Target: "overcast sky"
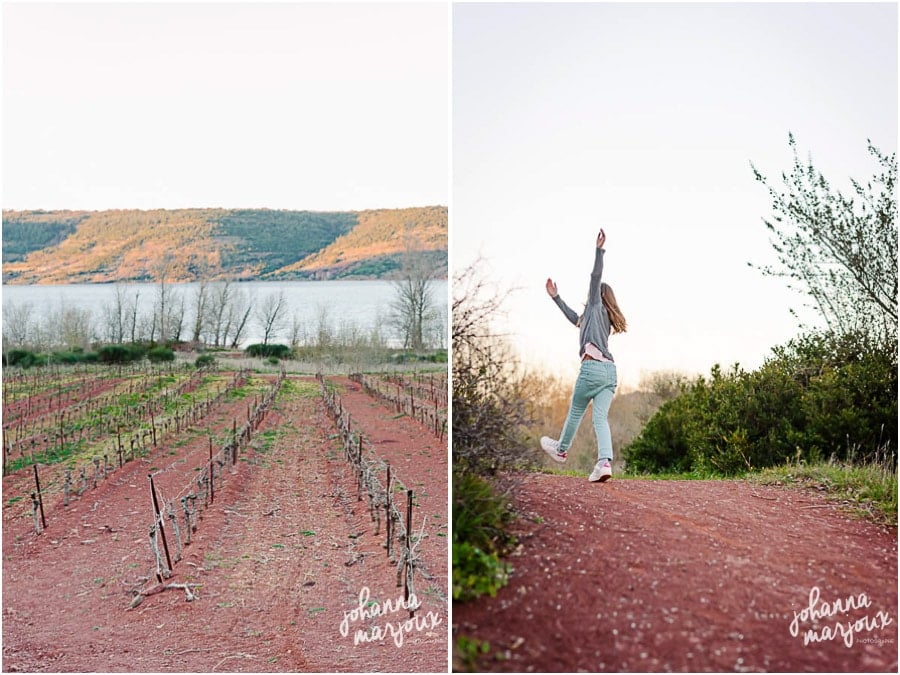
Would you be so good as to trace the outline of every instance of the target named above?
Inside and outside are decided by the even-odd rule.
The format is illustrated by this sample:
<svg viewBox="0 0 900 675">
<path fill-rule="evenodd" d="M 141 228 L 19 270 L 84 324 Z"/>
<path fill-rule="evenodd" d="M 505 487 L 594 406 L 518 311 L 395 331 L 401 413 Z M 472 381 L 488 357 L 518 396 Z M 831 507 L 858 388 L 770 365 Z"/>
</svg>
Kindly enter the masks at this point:
<svg viewBox="0 0 900 675">
<path fill-rule="evenodd" d="M 610 338 L 621 381 L 633 387 L 644 372 L 673 369 L 688 373 L 708 372 L 713 363 L 759 366 L 774 346 L 797 334 L 797 322 L 788 312 L 805 300 L 746 264 L 775 261 L 762 218 L 771 212 L 765 188 L 754 180 L 750 162 L 773 179 L 792 166 L 787 134 L 793 131 L 803 158 L 810 152 L 816 166 L 839 185 L 846 186 L 848 176 L 867 180 L 877 169 L 867 152 L 867 137 L 888 154 L 897 148 L 897 4 L 615 4 L 456 4 L 453 13 L 453 180 L 451 238 L 453 267 L 458 271 L 481 254 L 491 275 L 503 285 L 521 288 L 507 301 L 508 320 L 502 325 L 528 362 L 573 378 L 578 368 L 578 334 L 544 292 L 546 277 L 556 279 L 562 297 L 577 310 L 585 300 L 597 229 L 604 227 L 608 235 L 605 279 L 613 286 L 630 325 L 627 333 Z"/>
<path fill-rule="evenodd" d="M 445 3 L 206 4 L 156 3 L 75 4 L 3 3 L 3 126 L 2 131 L 3 207 L 17 209 L 71 209 L 217 207 L 259 207 L 322 210 L 344 210 L 448 204 L 450 7 Z"/>
</svg>

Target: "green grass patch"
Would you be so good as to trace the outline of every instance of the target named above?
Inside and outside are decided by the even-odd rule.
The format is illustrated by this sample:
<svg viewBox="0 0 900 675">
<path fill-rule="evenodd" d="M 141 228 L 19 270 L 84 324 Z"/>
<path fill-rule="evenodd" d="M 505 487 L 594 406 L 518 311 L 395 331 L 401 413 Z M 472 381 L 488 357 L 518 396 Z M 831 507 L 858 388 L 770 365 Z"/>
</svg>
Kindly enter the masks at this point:
<svg viewBox="0 0 900 675">
<path fill-rule="evenodd" d="M 842 502 L 848 512 L 858 517 L 893 526 L 897 526 L 898 494 L 897 474 L 891 467 L 875 463 L 856 465 L 828 461 L 811 464 L 790 464 L 766 469 L 745 475 L 745 479 L 764 485 L 782 485 L 808 487 L 823 492 L 830 501 Z"/>
<path fill-rule="evenodd" d="M 284 400 L 295 396 L 303 398 L 318 398 L 320 395 L 320 389 L 317 382 L 304 381 L 300 381 L 289 379 L 285 379 L 278 394 L 278 400 Z"/>
</svg>

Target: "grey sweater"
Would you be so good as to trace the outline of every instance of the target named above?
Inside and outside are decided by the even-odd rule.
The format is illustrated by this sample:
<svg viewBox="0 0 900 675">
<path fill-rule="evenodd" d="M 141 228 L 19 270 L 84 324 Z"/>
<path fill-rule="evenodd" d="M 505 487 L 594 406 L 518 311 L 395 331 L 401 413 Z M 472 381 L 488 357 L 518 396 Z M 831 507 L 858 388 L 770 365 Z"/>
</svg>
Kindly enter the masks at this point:
<svg viewBox="0 0 900 675">
<path fill-rule="evenodd" d="M 580 347 L 579 356 L 583 358 L 586 343 L 593 343 L 607 359 L 614 361 L 608 346 L 608 339 L 611 328 L 611 324 L 607 310 L 602 301 L 600 289 L 605 249 L 596 249 L 594 266 L 591 274 L 589 292 L 580 327 Z M 557 294 L 553 299 L 566 317 L 572 324 L 577 325 L 579 316 Z"/>
</svg>

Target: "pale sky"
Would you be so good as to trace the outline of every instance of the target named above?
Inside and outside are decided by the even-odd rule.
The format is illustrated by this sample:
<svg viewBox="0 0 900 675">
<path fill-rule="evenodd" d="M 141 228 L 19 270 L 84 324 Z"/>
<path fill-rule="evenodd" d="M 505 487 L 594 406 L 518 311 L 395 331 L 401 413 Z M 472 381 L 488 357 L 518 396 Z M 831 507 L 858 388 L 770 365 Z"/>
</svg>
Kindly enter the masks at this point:
<svg viewBox="0 0 900 675">
<path fill-rule="evenodd" d="M 319 210 L 350 210 L 447 204 L 449 197 L 449 111 L 450 11 L 447 3 L 202 4 L 160 3 L 79 4 L 3 3 L 2 207 L 16 209 L 78 209 L 216 207 L 258 207 Z"/>
<path fill-rule="evenodd" d="M 793 131 L 803 158 L 810 152 L 816 166 L 843 188 L 849 176 L 866 181 L 878 167 L 867 153 L 867 137 L 888 154 L 898 149 L 897 4 L 459 4 L 453 9 L 453 184 L 451 218 L 451 252 L 453 269 L 461 269 L 479 254 L 487 260 L 490 275 L 504 285 L 521 288 L 507 301 L 508 319 L 501 324 L 526 362 L 571 378 L 578 372 L 578 334 L 545 293 L 545 278 L 554 277 L 562 297 L 577 311 L 585 301 L 597 230 L 603 226 L 608 237 L 604 280 L 612 285 L 629 323 L 628 333 L 610 338 L 621 382 L 634 387 L 644 371 L 667 370 L 707 374 L 714 363 L 757 367 L 780 344 L 799 333 L 789 307 L 801 308 L 804 298 L 787 290 L 784 284 L 746 265 L 776 261 L 762 218 L 772 213 L 765 188 L 754 180 L 750 161 L 771 179 L 792 168 L 787 134 Z"/>
</svg>

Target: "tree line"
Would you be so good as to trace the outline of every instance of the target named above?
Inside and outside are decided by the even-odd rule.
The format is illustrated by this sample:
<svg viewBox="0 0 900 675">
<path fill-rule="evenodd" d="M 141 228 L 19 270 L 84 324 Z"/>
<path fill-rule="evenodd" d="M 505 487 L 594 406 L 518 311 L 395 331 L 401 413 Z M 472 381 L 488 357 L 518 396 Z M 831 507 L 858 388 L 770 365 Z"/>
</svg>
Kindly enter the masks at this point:
<svg viewBox="0 0 900 675">
<path fill-rule="evenodd" d="M 153 298 L 141 298 L 147 290 L 120 283 L 115 285 L 112 298 L 100 306 L 98 315 L 88 309 L 60 306 L 57 311 L 42 312 L 44 318 L 38 318 L 36 308 L 29 303 L 5 303 L 3 317 L 3 350 L 26 349 L 45 351 L 52 349 L 84 350 L 95 344 L 188 344 L 198 347 L 239 348 L 254 328 L 265 346 L 281 339 L 292 347 L 313 344 L 326 349 L 336 341 L 327 306 L 320 308 L 315 326 L 306 325 L 296 313 L 290 314 L 287 299 L 282 290 L 258 298 L 242 284 L 230 281 L 200 280 L 189 293 L 170 281 L 165 261 L 157 273 L 159 280 L 152 292 Z M 385 345 L 392 336 L 406 349 L 419 350 L 445 346 L 443 317 L 437 312 L 437 303 L 432 291 L 433 269 L 423 262 L 421 253 L 411 248 L 405 254 L 401 275 L 394 283 L 395 294 L 385 318 L 373 327 L 367 342 Z M 363 341 L 358 328 L 341 324 L 340 333 L 358 343 Z"/>
</svg>

